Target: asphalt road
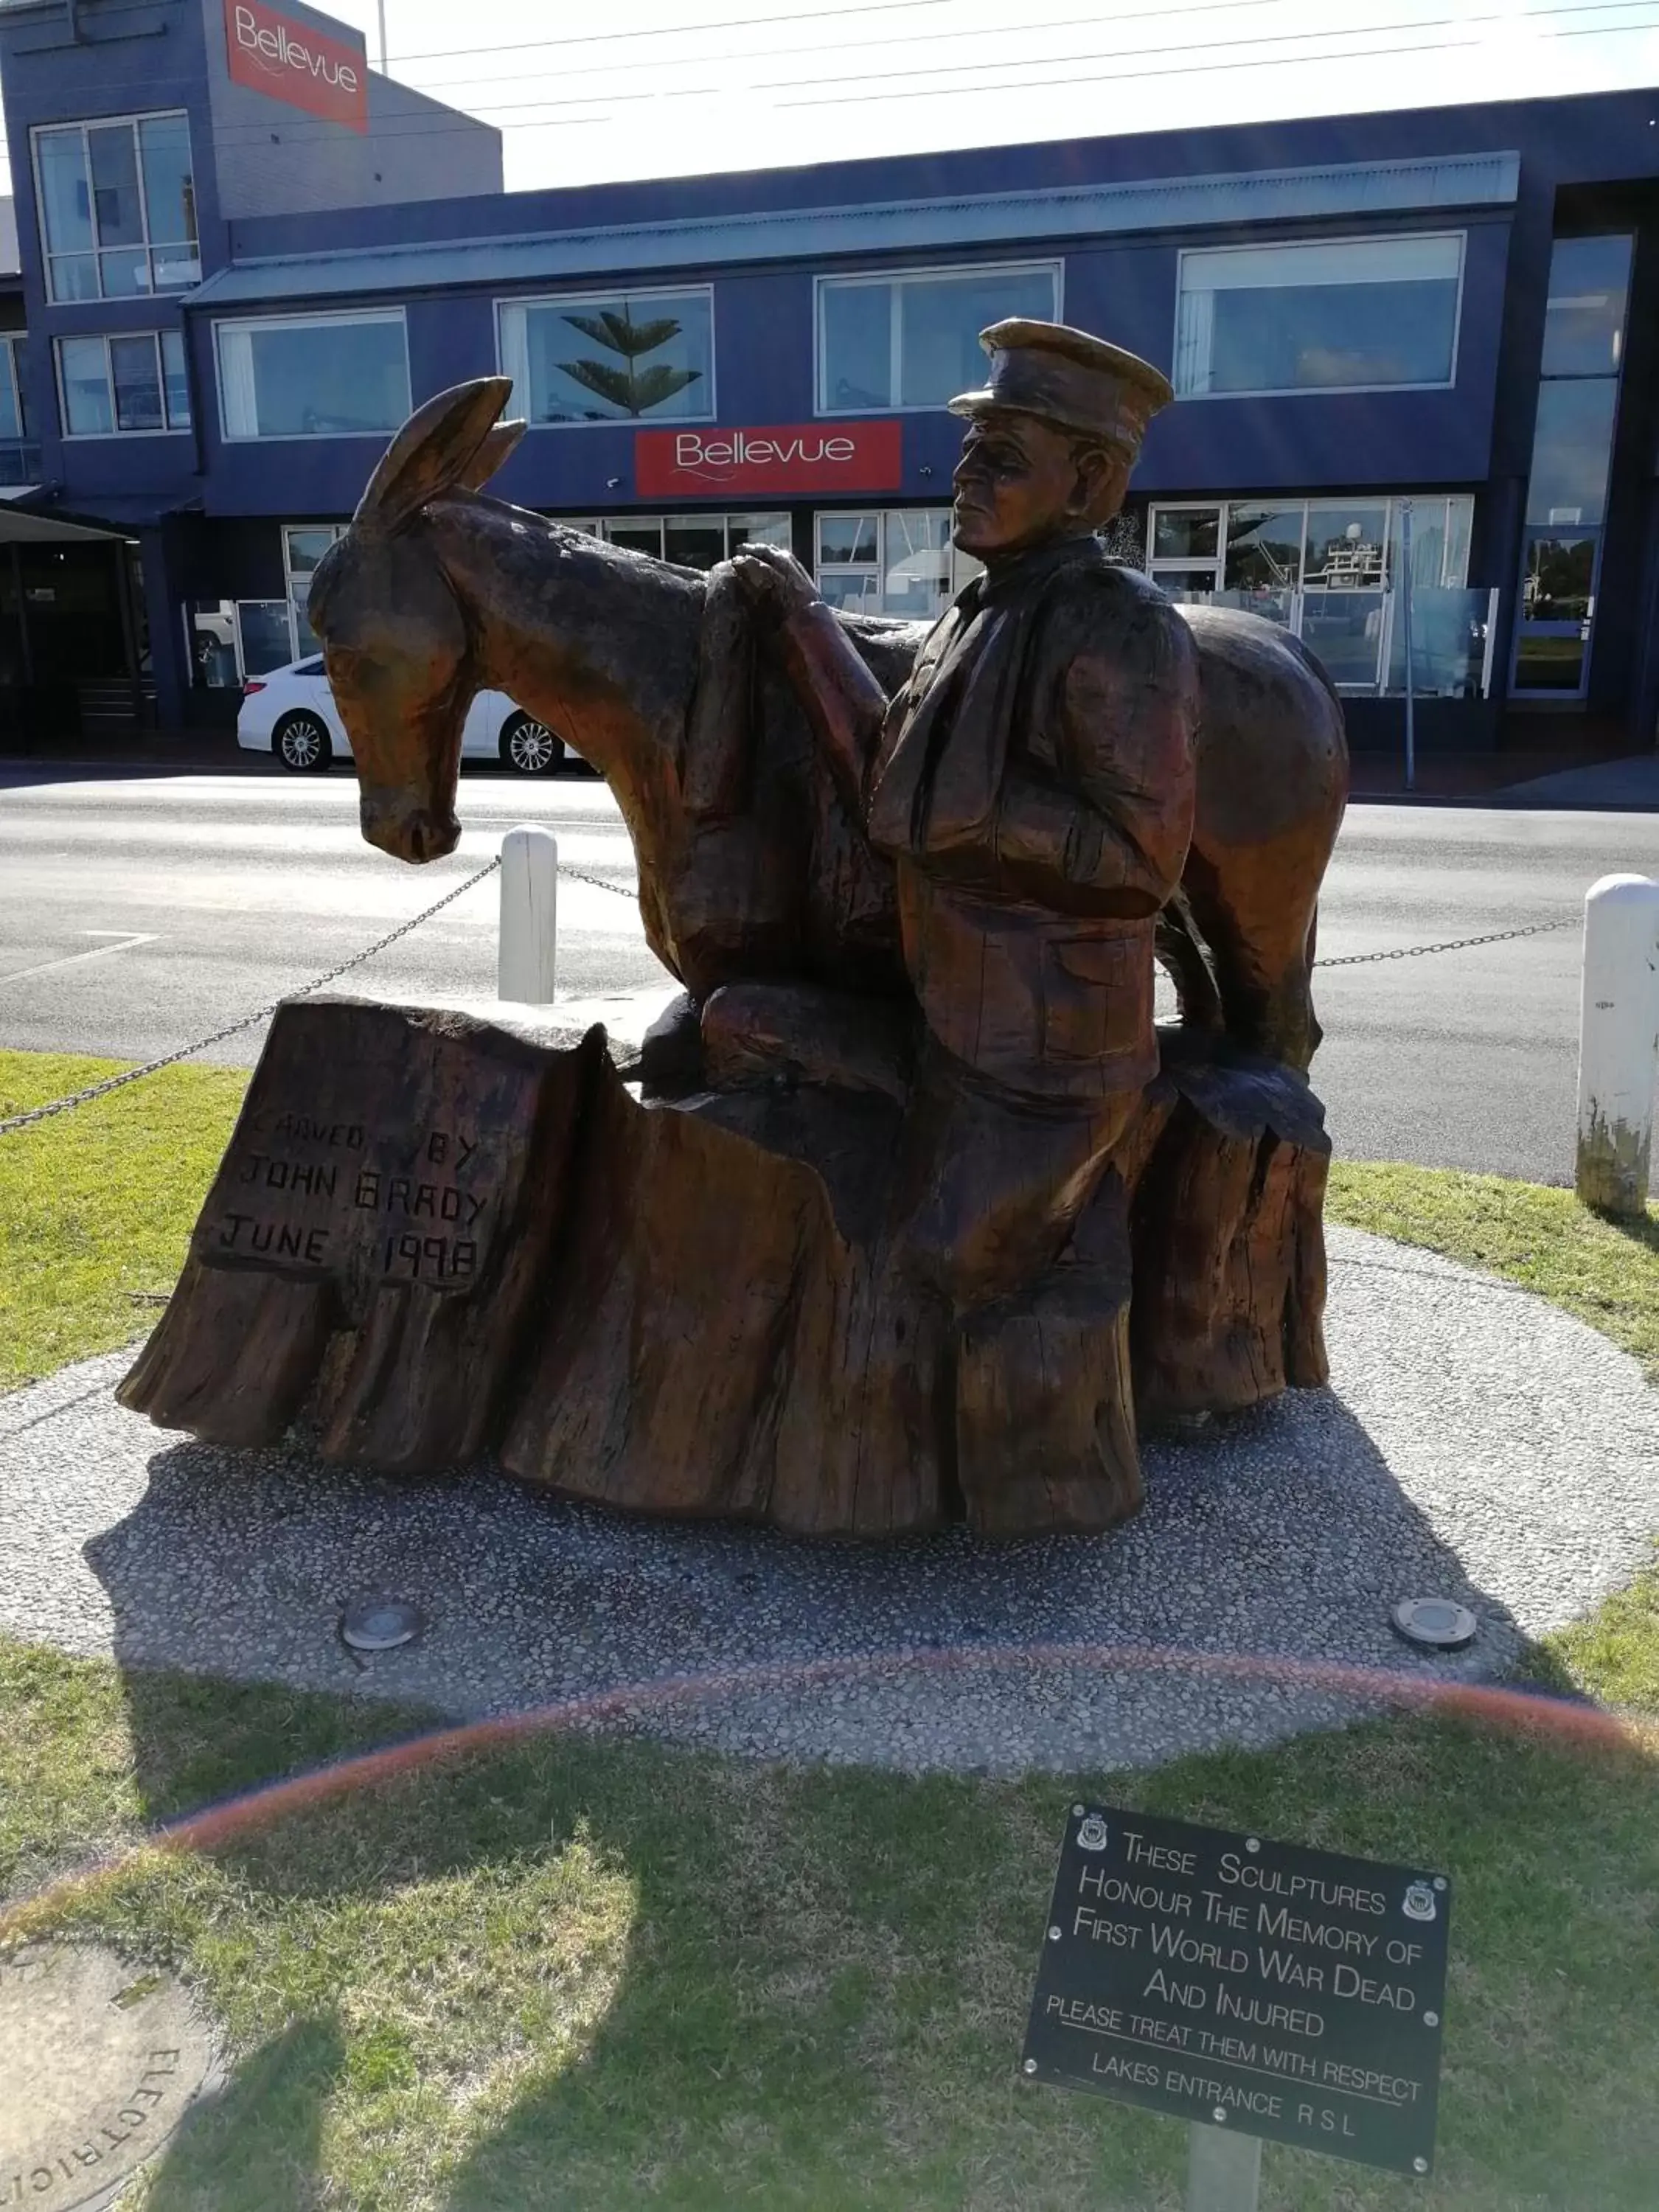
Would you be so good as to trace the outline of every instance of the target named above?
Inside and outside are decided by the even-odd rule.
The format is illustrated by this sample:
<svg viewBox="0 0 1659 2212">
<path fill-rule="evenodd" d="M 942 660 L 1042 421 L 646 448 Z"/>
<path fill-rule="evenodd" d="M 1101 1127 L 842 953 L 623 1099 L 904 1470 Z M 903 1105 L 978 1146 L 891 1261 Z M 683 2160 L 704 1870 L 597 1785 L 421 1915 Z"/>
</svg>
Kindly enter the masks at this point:
<svg viewBox="0 0 1659 2212">
<path fill-rule="evenodd" d="M 561 879 L 559 998 L 590 998 L 668 981 L 645 945 L 631 898 L 632 854 L 609 792 L 587 779 L 542 784 L 469 774 L 460 793 L 465 834 L 457 854 L 416 872 L 364 846 L 356 831 L 355 783 L 344 774 L 309 781 L 264 773 L 192 776 L 35 767 L 0 769 L 0 1043 L 141 1059 L 168 1051 L 309 980 L 425 907 L 494 856 L 502 831 L 518 820 L 544 820 L 559 834 L 562 860 L 619 890 Z M 1571 927 L 1528 939 L 1327 970 L 1317 989 L 1326 1040 L 1315 1069 L 1340 1152 L 1565 1182 L 1571 1172 L 1580 940 Z M 1618 868 L 1659 875 L 1659 816 L 1362 805 L 1351 811 L 1327 885 L 1318 950 L 1328 959 L 1577 916 L 1588 884 Z M 409 997 L 493 994 L 495 884 L 482 884 L 355 974 L 347 987 Z M 208 1056 L 251 1062 L 263 1032 L 254 1028 Z"/>
</svg>

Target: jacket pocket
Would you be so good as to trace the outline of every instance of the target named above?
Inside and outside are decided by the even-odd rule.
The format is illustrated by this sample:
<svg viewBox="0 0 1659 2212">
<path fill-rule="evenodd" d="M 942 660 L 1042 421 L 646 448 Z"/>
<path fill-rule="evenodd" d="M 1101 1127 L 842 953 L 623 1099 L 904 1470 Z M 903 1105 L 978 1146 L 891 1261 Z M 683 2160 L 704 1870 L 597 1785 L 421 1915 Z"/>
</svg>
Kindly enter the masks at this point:
<svg viewBox="0 0 1659 2212">
<path fill-rule="evenodd" d="M 1058 1060 L 1091 1060 L 1139 1048 L 1146 1041 L 1151 1018 L 1151 945 L 1141 938 L 1080 936 L 1051 939 L 1045 944 L 1042 966 L 1044 1056 Z"/>
</svg>

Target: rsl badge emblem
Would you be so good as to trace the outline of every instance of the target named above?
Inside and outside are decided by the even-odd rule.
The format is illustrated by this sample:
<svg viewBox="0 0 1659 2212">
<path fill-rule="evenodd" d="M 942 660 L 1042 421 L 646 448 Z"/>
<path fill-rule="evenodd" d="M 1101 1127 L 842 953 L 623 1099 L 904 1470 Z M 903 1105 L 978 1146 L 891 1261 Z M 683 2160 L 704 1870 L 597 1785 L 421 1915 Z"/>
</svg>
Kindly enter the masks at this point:
<svg viewBox="0 0 1659 2212">
<path fill-rule="evenodd" d="M 1079 1849 L 1093 1851 L 1106 1849 L 1109 1839 L 1109 1831 L 1104 1820 L 1097 1814 L 1090 1814 L 1082 1819 L 1078 1831 L 1077 1840 Z"/>
<path fill-rule="evenodd" d="M 1433 1921 L 1437 1916 L 1437 1903 L 1432 1888 L 1425 1881 L 1411 1883 L 1405 1891 L 1401 1909 L 1407 1917 L 1420 1922 Z"/>
</svg>

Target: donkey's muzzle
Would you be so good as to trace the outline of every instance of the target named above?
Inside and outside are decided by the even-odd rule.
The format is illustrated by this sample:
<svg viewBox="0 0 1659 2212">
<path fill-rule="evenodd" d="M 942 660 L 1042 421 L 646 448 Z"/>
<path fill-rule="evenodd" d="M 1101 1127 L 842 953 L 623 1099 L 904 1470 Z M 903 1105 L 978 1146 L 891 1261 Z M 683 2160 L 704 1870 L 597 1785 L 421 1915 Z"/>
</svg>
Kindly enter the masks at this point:
<svg viewBox="0 0 1659 2212">
<path fill-rule="evenodd" d="M 361 800 L 361 822 L 363 837 L 374 846 L 407 863 L 420 865 L 445 856 L 453 851 L 460 838 L 460 825 L 453 811 L 410 805 L 406 800 L 384 799 L 366 793 Z"/>
</svg>

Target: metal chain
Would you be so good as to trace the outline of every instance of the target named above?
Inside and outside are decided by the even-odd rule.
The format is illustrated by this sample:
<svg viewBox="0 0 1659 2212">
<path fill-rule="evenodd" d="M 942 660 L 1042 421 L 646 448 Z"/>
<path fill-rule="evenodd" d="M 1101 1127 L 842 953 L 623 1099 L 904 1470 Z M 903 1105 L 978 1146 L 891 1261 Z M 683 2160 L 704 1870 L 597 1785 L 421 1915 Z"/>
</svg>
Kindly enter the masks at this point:
<svg viewBox="0 0 1659 2212">
<path fill-rule="evenodd" d="M 1346 956 L 1315 961 L 1316 969 L 1401 959 L 1453 950 L 1460 950 L 1528 937 L 1577 925 L 1580 918 L 1576 913 L 1545 922 L 1454 940 L 1448 940 L 1370 953 Z"/>
<path fill-rule="evenodd" d="M 192 1056 L 270 1018 L 286 1000 L 313 994 L 379 954 L 498 870 L 501 863 L 498 856 L 437 901 L 356 955 L 281 998 L 175 1051 L 103 1080 L 80 1091 L 0 1121 L 1 1137 L 90 1102 Z"/>
<path fill-rule="evenodd" d="M 283 1001 L 279 999 L 183 1048 L 67 1097 L 0 1122 L 0 1137 L 77 1107 L 189 1058 L 270 1017 Z M 1316 961 L 1316 968 L 1324 969 L 1390 961 L 1522 939 L 1577 924 L 1578 915 L 1570 915 L 1547 921 L 1467 938 Z M 499 856 L 439 900 L 356 955 L 284 996 L 289 999 L 312 995 L 376 956 L 496 871 L 501 865 Z M 559 873 L 579 882 L 631 899 L 638 894 L 636 884 L 619 884 L 564 863 Z"/>
<path fill-rule="evenodd" d="M 636 897 L 638 883 L 617 884 L 561 861 L 558 871 L 559 875 L 629 898 Z"/>
</svg>

